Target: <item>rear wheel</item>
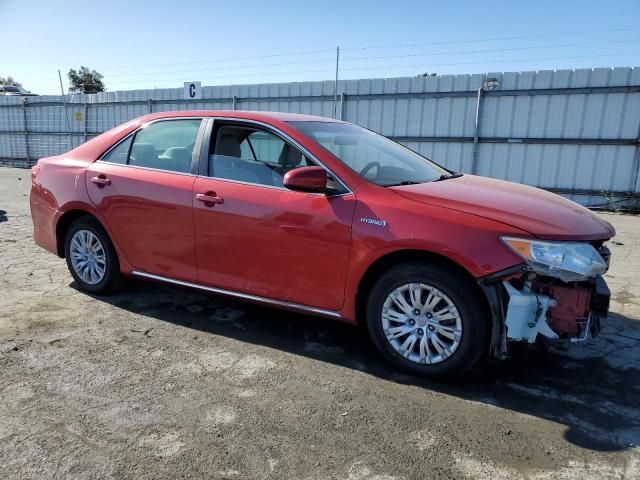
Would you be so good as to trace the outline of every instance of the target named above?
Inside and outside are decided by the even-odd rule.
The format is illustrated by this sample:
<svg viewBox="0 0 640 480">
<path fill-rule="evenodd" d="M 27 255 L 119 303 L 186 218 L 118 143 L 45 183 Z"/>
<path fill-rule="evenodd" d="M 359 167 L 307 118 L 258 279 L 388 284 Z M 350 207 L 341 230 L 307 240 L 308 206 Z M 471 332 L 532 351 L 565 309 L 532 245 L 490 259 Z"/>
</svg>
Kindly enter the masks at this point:
<svg viewBox="0 0 640 480">
<path fill-rule="evenodd" d="M 385 357 L 400 368 L 422 376 L 441 377 L 457 375 L 465 371 L 477 361 L 485 350 L 488 339 L 488 327 L 483 306 L 475 290 L 468 280 L 454 271 L 440 265 L 420 264 L 401 264 L 384 273 L 372 287 L 367 303 L 367 323 L 370 334 L 375 344 Z"/>
<path fill-rule="evenodd" d="M 120 284 L 122 278 L 119 269 L 118 258 L 112 243 L 103 227 L 93 217 L 82 217 L 75 221 L 66 232 L 65 241 L 65 255 L 68 268 L 74 279 L 81 289 L 93 293 L 107 293 L 116 289 Z"/>
</svg>

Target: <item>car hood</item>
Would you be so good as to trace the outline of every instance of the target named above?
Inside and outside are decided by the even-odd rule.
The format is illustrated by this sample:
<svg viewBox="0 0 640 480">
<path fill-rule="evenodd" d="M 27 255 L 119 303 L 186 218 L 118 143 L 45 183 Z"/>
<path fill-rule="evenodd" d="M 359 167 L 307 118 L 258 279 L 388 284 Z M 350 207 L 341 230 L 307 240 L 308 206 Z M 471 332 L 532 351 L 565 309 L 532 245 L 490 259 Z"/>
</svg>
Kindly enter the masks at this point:
<svg viewBox="0 0 640 480">
<path fill-rule="evenodd" d="M 558 240 L 601 240 L 610 238 L 615 235 L 615 229 L 607 222 L 586 208 L 560 196 L 541 189 L 510 182 L 465 174 L 461 177 L 435 182 L 404 186 L 390 187 L 395 192 L 414 201 L 443 207 L 472 214 L 501 222 L 528 232 L 541 239 Z"/>
</svg>

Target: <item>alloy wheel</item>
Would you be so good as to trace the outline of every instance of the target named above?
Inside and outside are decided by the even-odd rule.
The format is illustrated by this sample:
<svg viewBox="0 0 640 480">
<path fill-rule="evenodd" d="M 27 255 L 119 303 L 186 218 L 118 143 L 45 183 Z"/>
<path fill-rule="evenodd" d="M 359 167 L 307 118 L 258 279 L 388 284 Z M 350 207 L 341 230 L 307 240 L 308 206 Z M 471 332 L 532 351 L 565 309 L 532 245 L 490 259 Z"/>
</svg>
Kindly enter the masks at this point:
<svg viewBox="0 0 640 480">
<path fill-rule="evenodd" d="M 105 276 L 106 268 L 106 254 L 105 249 L 101 241 L 92 231 L 82 229 L 76 232 L 73 236 L 70 243 L 70 259 L 73 270 L 82 281 L 90 285 L 95 285 L 101 282 Z"/>
<path fill-rule="evenodd" d="M 459 312 L 452 300 L 440 290 L 430 285 L 422 283 L 410 283 L 395 288 L 387 297 L 383 305 L 381 313 L 381 320 L 385 337 L 395 351 L 410 361 L 420 364 L 434 364 L 442 362 L 453 355 L 460 345 L 462 334 L 462 322 Z"/>
</svg>

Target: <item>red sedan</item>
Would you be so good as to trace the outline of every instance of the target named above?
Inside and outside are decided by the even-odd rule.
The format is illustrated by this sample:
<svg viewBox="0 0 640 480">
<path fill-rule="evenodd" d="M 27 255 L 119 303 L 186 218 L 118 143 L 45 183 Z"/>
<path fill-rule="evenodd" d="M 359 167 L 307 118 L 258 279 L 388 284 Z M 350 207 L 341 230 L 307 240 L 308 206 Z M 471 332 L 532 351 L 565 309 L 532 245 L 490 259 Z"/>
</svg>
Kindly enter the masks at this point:
<svg viewBox="0 0 640 480">
<path fill-rule="evenodd" d="M 190 287 L 247 300 L 366 325 L 377 348 L 397 366 L 418 374 L 441 376 L 463 372 L 485 355 L 507 356 L 509 341 L 533 342 L 540 339 L 580 341 L 596 334 L 608 310 L 609 292 L 601 276 L 607 270 L 609 255 L 604 242 L 616 234 L 612 226 L 585 208 L 559 196 L 527 186 L 449 171 L 407 148 L 365 128 L 333 119 L 284 113 L 225 111 L 185 111 L 149 114 L 119 126 L 60 156 L 41 159 L 32 171 L 31 206 L 35 243 L 65 259 L 78 287 L 92 293 L 112 292 L 126 275 Z"/>
</svg>

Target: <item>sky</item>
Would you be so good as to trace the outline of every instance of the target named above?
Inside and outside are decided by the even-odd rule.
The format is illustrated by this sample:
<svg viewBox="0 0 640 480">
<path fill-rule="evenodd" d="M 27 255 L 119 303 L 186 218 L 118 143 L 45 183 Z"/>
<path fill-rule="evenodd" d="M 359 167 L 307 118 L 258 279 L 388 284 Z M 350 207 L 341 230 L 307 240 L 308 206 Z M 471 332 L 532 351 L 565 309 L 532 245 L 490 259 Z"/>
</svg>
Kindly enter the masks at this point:
<svg viewBox="0 0 640 480">
<path fill-rule="evenodd" d="M 640 66 L 640 0 L 524 1 L 389 0 L 256 1 L 152 0 L 69 1 L 0 0 L 0 31 L 5 45 L 0 49 L 0 77 L 13 76 L 29 90 L 41 94 L 60 94 L 58 70 L 62 71 L 65 91 L 68 86 L 66 71 L 85 65 L 102 73 L 108 91 L 180 87 L 186 82 L 201 81 L 203 85 L 218 85 L 331 80 L 335 79 L 336 47 L 340 46 L 339 79 L 414 76 L 425 72 L 441 74 L 628 66 Z"/>
</svg>

